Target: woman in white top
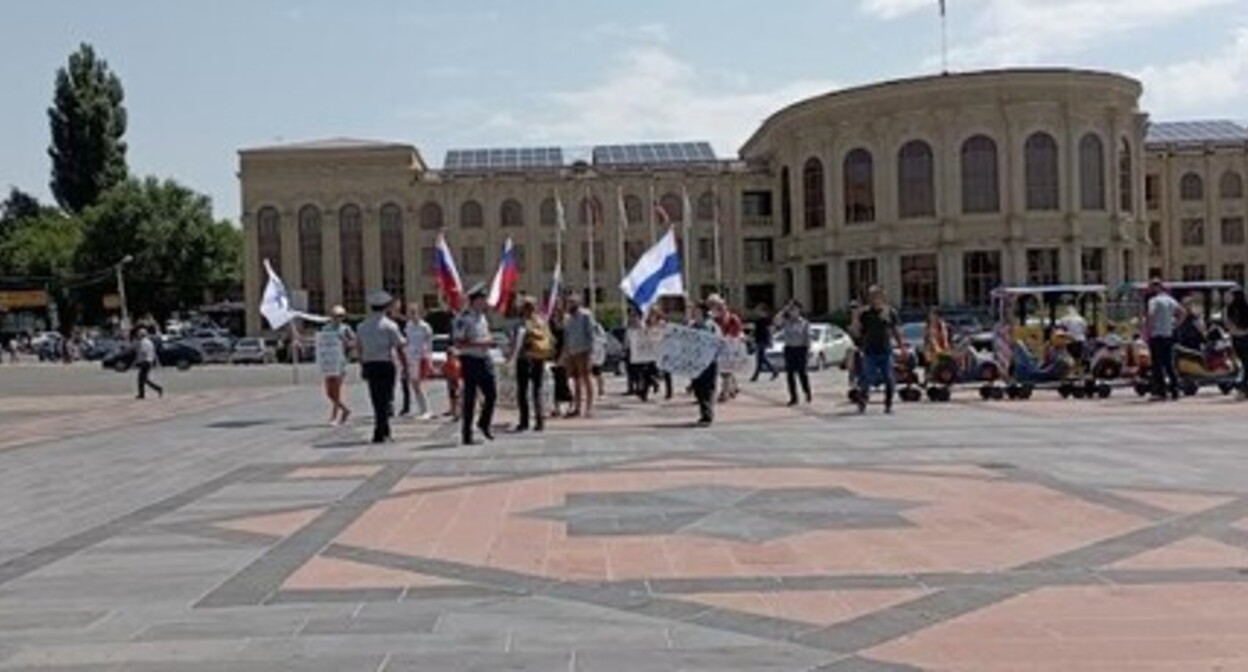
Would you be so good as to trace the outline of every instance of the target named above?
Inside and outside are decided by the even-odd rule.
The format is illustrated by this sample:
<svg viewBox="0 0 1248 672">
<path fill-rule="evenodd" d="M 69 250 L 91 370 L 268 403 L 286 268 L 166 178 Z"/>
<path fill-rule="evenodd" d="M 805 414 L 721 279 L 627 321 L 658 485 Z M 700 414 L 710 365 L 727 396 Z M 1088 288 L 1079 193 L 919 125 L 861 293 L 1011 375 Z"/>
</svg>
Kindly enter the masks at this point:
<svg viewBox="0 0 1248 672">
<path fill-rule="evenodd" d="M 413 392 L 419 413 L 418 418 L 422 420 L 428 420 L 432 418 L 427 397 L 421 385 L 431 366 L 433 332 L 430 326 L 423 318 L 423 313 L 419 304 L 409 304 L 406 332 L 409 364 L 409 375 Z"/>
<path fill-rule="evenodd" d="M 346 311 L 340 304 L 331 309 L 331 321 L 320 329 L 325 341 L 317 340 L 317 356 L 318 364 L 324 377 L 324 386 L 325 394 L 331 405 L 330 425 L 335 426 L 346 423 L 351 412 L 342 399 L 342 387 L 350 351 L 354 345 L 355 337 L 353 330 L 345 321 Z M 292 343 L 292 353 L 297 344 Z"/>
</svg>

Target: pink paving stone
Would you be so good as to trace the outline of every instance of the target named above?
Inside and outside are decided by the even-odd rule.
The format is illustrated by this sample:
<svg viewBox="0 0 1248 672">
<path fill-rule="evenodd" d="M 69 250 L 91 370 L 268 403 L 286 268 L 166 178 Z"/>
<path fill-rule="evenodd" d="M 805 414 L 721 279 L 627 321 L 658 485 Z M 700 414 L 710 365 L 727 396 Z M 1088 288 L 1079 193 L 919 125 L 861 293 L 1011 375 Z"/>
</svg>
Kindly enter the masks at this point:
<svg viewBox="0 0 1248 672">
<path fill-rule="evenodd" d="M 306 563 L 287 579 L 283 585 L 284 589 L 346 589 L 426 587 L 450 585 L 461 585 L 457 582 L 417 573 L 370 565 L 347 560 L 317 556 Z"/>
<path fill-rule="evenodd" d="M 375 465 L 333 465 L 331 466 L 312 466 L 299 468 L 291 472 L 287 477 L 294 479 L 335 479 L 368 478 L 379 472 L 382 467 Z"/>
<path fill-rule="evenodd" d="M 1248 550 L 1231 546 L 1215 540 L 1201 537 L 1192 537 L 1113 563 L 1110 567 L 1118 569 L 1178 569 L 1201 568 L 1248 568 Z"/>
<path fill-rule="evenodd" d="M 707 593 L 672 595 L 676 599 L 769 617 L 802 622 L 824 627 L 850 620 L 921 597 L 926 593 L 921 589 L 884 589 L 880 590 L 838 590 Z"/>
<path fill-rule="evenodd" d="M 1146 586 L 1093 586 L 1044 588 L 936 625 L 869 650 L 864 654 L 880 660 L 938 670 L 1093 669 L 1135 670 L 1140 669 L 1244 669 L 1248 661 L 1248 635 L 1231 627 L 1192 627 L 1192 622 L 1220 620 L 1231 624 L 1248 621 L 1248 588 L 1240 584 L 1170 584 Z"/>
<path fill-rule="evenodd" d="M 1194 493 L 1179 493 L 1132 489 L 1114 489 L 1114 493 L 1169 511 L 1181 514 L 1192 514 L 1224 504 L 1232 500 L 1232 497 Z"/>
<path fill-rule="evenodd" d="M 313 520 L 323 512 L 324 508 L 311 508 L 281 513 L 247 517 L 217 522 L 215 526 L 233 530 L 280 537 L 286 537 L 301 529 Z"/>
</svg>

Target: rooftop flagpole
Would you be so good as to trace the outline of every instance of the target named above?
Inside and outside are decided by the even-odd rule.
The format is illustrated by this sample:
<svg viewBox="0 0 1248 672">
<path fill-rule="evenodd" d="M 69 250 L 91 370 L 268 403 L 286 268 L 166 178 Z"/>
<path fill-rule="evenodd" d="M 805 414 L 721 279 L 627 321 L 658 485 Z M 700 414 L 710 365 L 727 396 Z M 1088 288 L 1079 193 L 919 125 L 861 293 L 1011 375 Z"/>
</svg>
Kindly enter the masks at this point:
<svg viewBox="0 0 1248 672">
<path fill-rule="evenodd" d="M 939 0 L 939 4 L 941 28 L 941 45 L 942 67 L 942 74 L 945 75 L 949 74 L 948 65 L 947 23 L 947 13 L 946 0 Z"/>
</svg>

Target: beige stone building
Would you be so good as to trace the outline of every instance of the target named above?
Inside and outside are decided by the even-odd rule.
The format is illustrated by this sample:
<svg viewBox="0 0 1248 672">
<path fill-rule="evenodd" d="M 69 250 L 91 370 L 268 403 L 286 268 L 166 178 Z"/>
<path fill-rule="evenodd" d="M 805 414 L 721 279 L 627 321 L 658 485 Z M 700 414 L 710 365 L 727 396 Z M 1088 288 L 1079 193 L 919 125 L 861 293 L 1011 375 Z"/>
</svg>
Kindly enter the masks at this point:
<svg viewBox="0 0 1248 672">
<path fill-rule="evenodd" d="M 365 292 L 379 287 L 434 308 L 432 252 L 438 233 L 445 234 L 467 283 L 490 280 L 508 236 L 521 256 L 522 291 L 539 295 L 548 287 L 560 240 L 566 285 L 584 291 L 593 283 L 599 304 L 618 305 L 620 275 L 671 222 L 689 221 L 685 258 L 691 290 L 701 295 L 720 289 L 736 304 L 773 304 L 797 297 L 816 315 L 834 311 L 877 282 L 909 311 L 932 306 L 983 306 L 998 284 L 1101 282 L 1115 284 L 1157 273 L 1172 277 L 1243 278 L 1245 260 L 1243 179 L 1248 173 L 1248 130 L 1225 121 L 1150 124 L 1139 108 L 1140 83 L 1119 75 L 1075 70 L 1007 70 L 901 80 L 835 92 L 796 103 L 767 119 L 732 160 L 715 157 L 705 143 L 599 146 L 581 154 L 556 148 L 451 151 L 439 169 L 430 168 L 414 145 L 336 139 L 240 151 L 249 333 L 262 329 L 255 305 L 263 287 L 262 259 L 272 259 L 289 287 L 306 289 L 313 312 L 339 302 L 360 314 Z M 559 232 L 556 201 L 565 208 L 567 231 Z"/>
</svg>

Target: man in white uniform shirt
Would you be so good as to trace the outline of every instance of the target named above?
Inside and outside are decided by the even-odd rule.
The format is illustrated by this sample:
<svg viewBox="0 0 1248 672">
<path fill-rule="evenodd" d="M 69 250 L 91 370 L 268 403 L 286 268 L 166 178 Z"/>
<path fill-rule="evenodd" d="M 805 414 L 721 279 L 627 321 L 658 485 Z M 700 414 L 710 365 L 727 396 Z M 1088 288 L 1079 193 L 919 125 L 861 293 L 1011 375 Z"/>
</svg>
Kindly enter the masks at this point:
<svg viewBox="0 0 1248 672">
<path fill-rule="evenodd" d="M 395 301 L 388 292 L 378 291 L 369 294 L 367 298 L 372 312 L 358 327 L 356 336 L 363 373 L 368 385 L 370 399 L 374 413 L 373 443 L 382 443 L 391 439 L 390 417 L 393 409 L 393 401 L 397 371 L 395 363 L 396 356 L 404 369 L 408 367 L 405 340 L 398 326 L 386 313 Z"/>
</svg>

